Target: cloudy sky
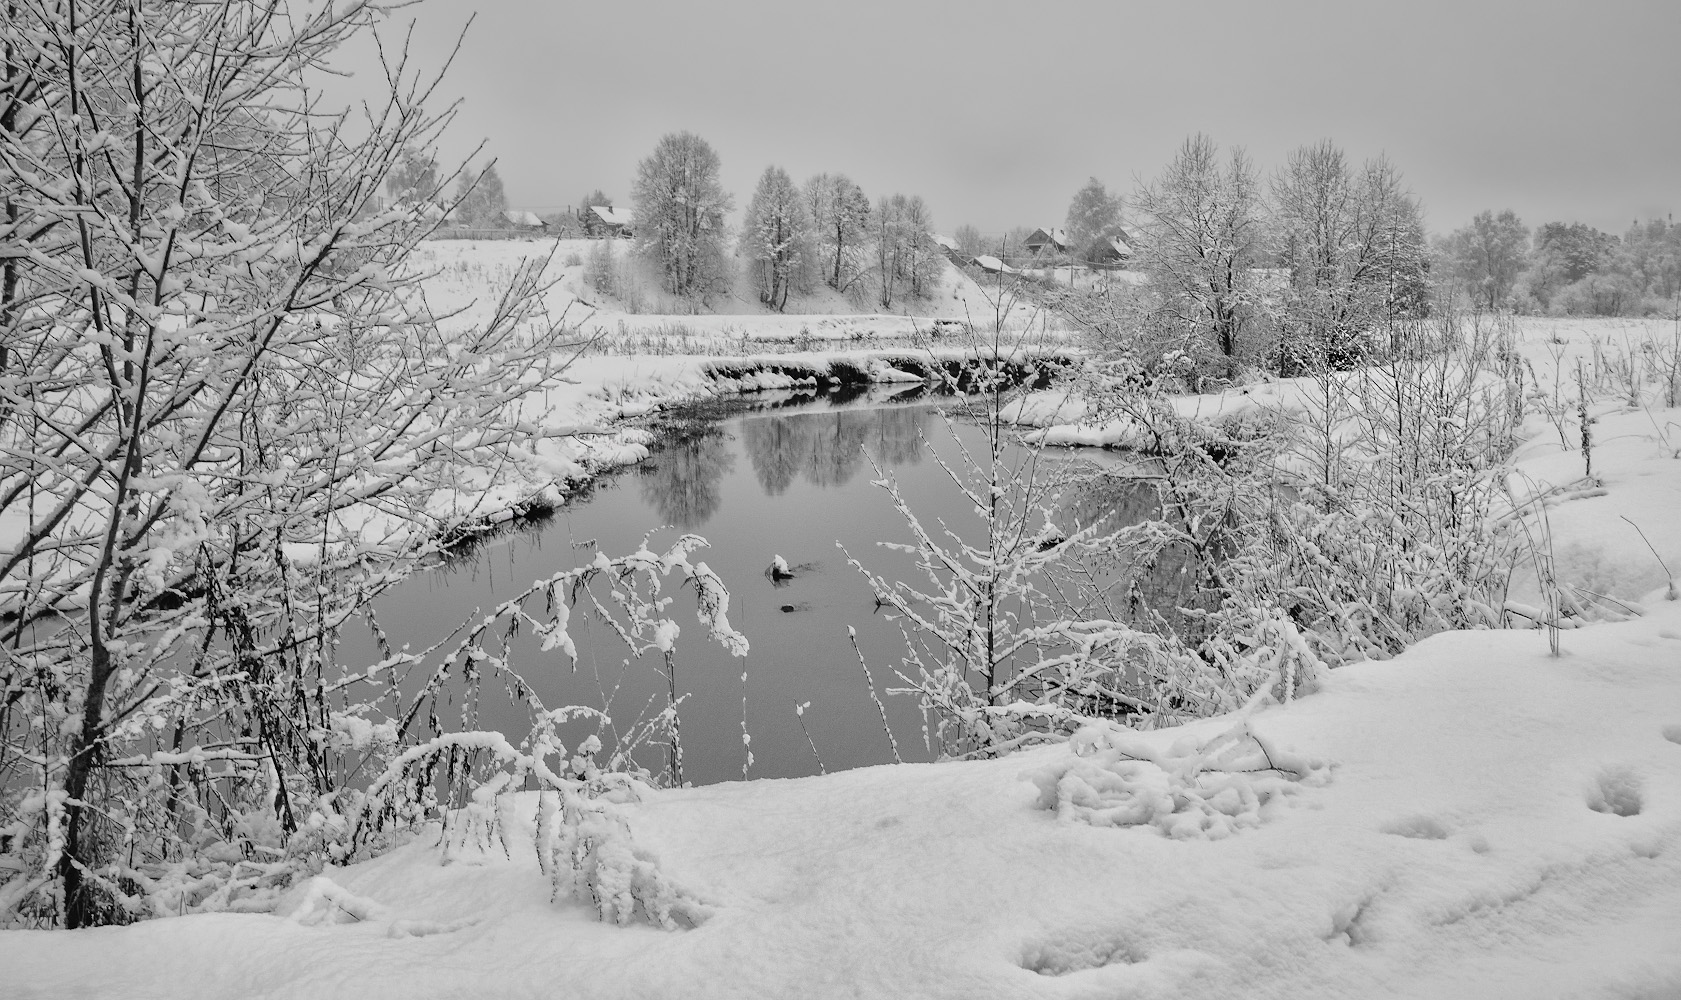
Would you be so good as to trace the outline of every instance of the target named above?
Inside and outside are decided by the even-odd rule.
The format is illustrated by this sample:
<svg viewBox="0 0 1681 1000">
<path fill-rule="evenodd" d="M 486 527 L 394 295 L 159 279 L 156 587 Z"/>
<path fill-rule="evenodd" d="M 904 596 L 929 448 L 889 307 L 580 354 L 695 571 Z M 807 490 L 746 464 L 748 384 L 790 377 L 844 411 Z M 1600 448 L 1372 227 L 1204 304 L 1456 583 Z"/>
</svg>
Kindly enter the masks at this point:
<svg viewBox="0 0 1681 1000">
<path fill-rule="evenodd" d="M 401 12 L 388 36 L 415 20 L 414 60 L 439 65 L 470 15 L 478 10 L 441 92 L 464 103 L 441 153 L 457 160 L 484 139 L 515 207 L 543 210 L 573 204 L 594 187 L 626 201 L 636 165 L 667 131 L 692 130 L 714 145 L 739 208 L 766 165 L 780 164 L 799 180 L 819 171 L 846 172 L 870 194 L 922 194 L 945 232 L 967 222 L 987 232 L 1062 220 L 1072 194 L 1092 175 L 1122 194 L 1158 171 L 1188 134 L 1204 130 L 1222 144 L 1241 144 L 1269 171 L 1299 144 L 1330 137 L 1356 159 L 1386 152 L 1424 202 L 1432 231 L 1450 231 L 1484 208 L 1513 208 L 1531 225 L 1560 218 L 1620 232 L 1634 219 L 1681 210 L 1681 3 L 1676 0 L 1480 0 L 1199 2 L 924 0 L 680 0 L 432 0 Z M 346 52 L 345 67 L 366 65 L 366 52 Z"/>
</svg>

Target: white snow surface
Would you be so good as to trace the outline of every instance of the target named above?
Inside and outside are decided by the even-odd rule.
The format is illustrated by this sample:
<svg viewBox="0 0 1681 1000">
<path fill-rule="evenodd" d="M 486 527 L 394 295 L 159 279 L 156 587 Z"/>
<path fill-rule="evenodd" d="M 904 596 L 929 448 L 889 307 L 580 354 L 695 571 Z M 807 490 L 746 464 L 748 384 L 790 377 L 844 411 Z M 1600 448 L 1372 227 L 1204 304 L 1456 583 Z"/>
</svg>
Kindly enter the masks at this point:
<svg viewBox="0 0 1681 1000">
<path fill-rule="evenodd" d="M 11 931 L 0 935 L 6 995 L 20 997 L 562 997 L 1511 997 L 1667 998 L 1681 989 L 1681 604 L 1657 599 L 1644 619 L 1574 631 L 1556 660 L 1539 632 L 1445 633 L 1391 660 L 1338 668 L 1315 696 L 1255 712 L 1248 723 L 1269 742 L 1332 762 L 1328 783 L 1302 786 L 1261 809 L 1258 823 L 1221 839 L 1173 838 L 1148 825 L 1096 826 L 1040 808 L 1036 776 L 1075 763 L 1069 745 L 988 762 L 884 766 L 813 778 L 660 791 L 622 809 L 637 844 L 714 910 L 698 929 L 673 931 L 596 923 L 589 908 L 551 895 L 532 854 L 532 797 L 506 797 L 507 851 L 438 846 L 435 829 L 374 861 L 322 873 L 275 914 L 209 914 L 83 932 Z M 1164 753 L 1232 727 L 1226 718 L 1129 738 Z"/>
</svg>

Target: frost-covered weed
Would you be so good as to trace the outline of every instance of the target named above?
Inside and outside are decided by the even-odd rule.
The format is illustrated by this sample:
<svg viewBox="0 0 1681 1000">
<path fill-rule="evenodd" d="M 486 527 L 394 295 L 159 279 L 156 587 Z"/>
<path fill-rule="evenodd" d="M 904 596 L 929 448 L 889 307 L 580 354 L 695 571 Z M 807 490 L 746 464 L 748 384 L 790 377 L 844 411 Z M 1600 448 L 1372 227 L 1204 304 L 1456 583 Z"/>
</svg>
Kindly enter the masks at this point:
<svg viewBox="0 0 1681 1000">
<path fill-rule="evenodd" d="M 530 655 L 516 640 L 528 635 L 542 651 L 576 658 L 568 628 L 585 616 L 609 628 L 632 658 L 652 657 L 670 671 L 680 628 L 669 614 L 668 580 L 694 591 L 698 621 L 713 640 L 740 656 L 748 645 L 728 620 L 728 594 L 707 564 L 690 560 L 705 540 L 687 534 L 662 551 L 643 546 L 619 559 L 600 554 L 590 563 L 543 579 L 465 628 L 451 646 L 392 652 L 366 670 L 345 671 L 325 662 L 311 668 L 302 688 L 287 671 L 275 679 L 309 710 L 287 720 L 310 726 L 295 752 L 226 730 L 227 719 L 186 717 L 196 706 L 191 690 L 166 692 L 141 705 L 123 744 L 132 753 L 105 761 L 101 862 L 84 873 L 105 900 L 102 923 L 187 913 L 270 908 L 283 890 L 327 865 L 379 853 L 426 823 L 439 822 L 444 850 L 495 847 L 508 794 L 532 785 L 585 803 L 652 783 L 681 781 L 676 692 L 660 712 L 622 728 L 593 709 L 544 707 L 520 672 L 519 660 Z M 6 813 L 0 845 L 0 923 L 51 924 L 58 906 L 52 876 L 63 845 L 63 792 L 25 796 Z M 521 746 L 477 727 L 477 706 L 487 680 L 530 708 L 533 729 Z M 607 877 L 626 856 L 638 859 L 632 887 L 658 885 L 647 858 L 597 829 L 567 856 Z M 239 679 L 240 690 L 256 703 L 253 729 L 281 719 L 273 690 Z M 664 744 L 668 770 L 658 779 L 646 773 L 633 755 Z M 196 740 L 182 749 L 162 749 L 155 733 L 175 729 Z M 689 911 L 654 901 L 647 912 L 660 923 Z M 589 727 L 569 754 L 559 736 L 568 725 Z M 574 825 L 607 807 L 578 804 L 569 814 Z M 449 703 L 462 703 L 455 724 L 444 721 Z M 602 913 L 620 920 L 627 911 L 620 906 Z M 418 690 L 404 676 L 424 678 Z"/>
<path fill-rule="evenodd" d="M 1145 450 L 1164 457 L 1159 514 L 1108 533 L 1054 528 L 1054 493 L 1034 467 L 1004 468 L 997 449 L 952 472 L 987 526 L 985 537 L 929 532 L 886 481 L 912 531 L 926 586 L 871 579 L 878 597 L 907 623 L 906 675 L 950 754 L 998 753 L 1031 742 L 1064 738 L 1094 716 L 1150 727 L 1235 710 L 1256 697 L 1292 698 L 1313 689 L 1325 669 L 1357 659 L 1388 657 L 1425 636 L 1448 629 L 1501 627 L 1516 535 L 1503 475 L 1525 405 L 1510 325 L 1450 316 L 1397 333 L 1388 363 L 1351 372 L 1324 370 L 1302 382 L 1304 403 L 1293 410 L 1255 412 L 1217 425 L 1184 419 L 1160 394 L 1168 381 L 1125 359 L 1092 370 L 1079 390 L 1103 421 L 1123 416 L 1138 427 Z M 1136 590 L 1139 573 L 1182 559 L 1190 589 L 1179 608 L 1157 609 L 1142 622 L 1120 615 L 1107 594 Z M 1084 562 L 1087 585 L 1045 587 Z"/>
<path fill-rule="evenodd" d="M 1262 823 L 1277 803 L 1304 788 L 1327 783 L 1331 769 L 1327 762 L 1288 751 L 1262 735 L 1245 714 L 1232 728 L 1203 744 L 1186 738 L 1164 751 L 1157 751 L 1124 726 L 1103 722 L 1083 726 L 1069 741 L 1069 754 L 1026 775 L 1039 787 L 1038 808 L 1054 811 L 1060 820 L 1100 826 L 1142 826 L 1176 839 L 1220 839 Z"/>
</svg>

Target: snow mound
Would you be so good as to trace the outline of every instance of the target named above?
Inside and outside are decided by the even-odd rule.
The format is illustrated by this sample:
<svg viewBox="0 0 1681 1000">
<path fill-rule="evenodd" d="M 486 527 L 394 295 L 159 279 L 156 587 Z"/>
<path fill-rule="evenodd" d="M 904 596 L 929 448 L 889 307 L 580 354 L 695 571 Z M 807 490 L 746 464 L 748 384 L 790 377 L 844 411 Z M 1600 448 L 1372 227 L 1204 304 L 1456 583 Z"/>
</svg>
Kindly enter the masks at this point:
<svg viewBox="0 0 1681 1000">
<path fill-rule="evenodd" d="M 1100 826 L 1143 826 L 1175 839 L 1223 839 L 1245 828 L 1259 826 L 1274 803 L 1296 793 L 1300 787 L 1322 785 L 1329 779 L 1330 765 L 1320 759 L 1303 757 L 1275 746 L 1254 730 L 1246 717 L 1237 725 L 1202 745 L 1183 739 L 1164 752 L 1156 751 L 1129 728 L 1106 722 L 1085 726 L 1069 742 L 1069 756 L 1026 774 L 1039 787 L 1038 808 L 1054 810 L 1060 820 Z"/>
</svg>

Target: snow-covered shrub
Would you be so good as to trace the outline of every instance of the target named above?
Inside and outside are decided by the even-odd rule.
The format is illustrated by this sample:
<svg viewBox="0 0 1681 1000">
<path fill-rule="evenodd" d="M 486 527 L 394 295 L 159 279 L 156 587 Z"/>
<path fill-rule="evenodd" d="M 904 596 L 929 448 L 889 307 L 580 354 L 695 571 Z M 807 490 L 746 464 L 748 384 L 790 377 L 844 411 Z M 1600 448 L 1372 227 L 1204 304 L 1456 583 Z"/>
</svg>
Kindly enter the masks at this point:
<svg viewBox="0 0 1681 1000">
<path fill-rule="evenodd" d="M 634 758 L 639 749 L 664 743 L 667 782 L 681 781 L 676 695 L 654 716 L 620 728 L 596 711 L 544 707 L 519 670 L 520 636 L 533 638 L 542 652 L 576 658 L 568 623 L 592 616 L 619 637 L 631 657 L 652 657 L 670 671 L 680 627 L 669 615 L 665 581 L 674 580 L 694 592 L 698 619 L 711 638 L 740 656 L 748 645 L 728 621 L 728 594 L 707 564 L 690 560 L 705 540 L 687 534 L 661 552 L 644 545 L 623 558 L 605 556 L 542 580 L 469 626 L 451 648 L 395 652 L 365 669 L 345 670 L 327 661 L 310 661 L 301 680 L 291 669 L 259 675 L 263 660 L 238 660 L 252 674 L 173 678 L 141 703 L 107 743 L 129 753 L 103 760 L 99 860 L 82 871 L 104 902 L 95 918 L 104 923 L 181 913 L 264 907 L 295 880 L 401 841 L 422 823 L 441 821 L 445 841 L 489 843 L 501 833 L 497 815 L 504 794 L 531 782 L 587 799 L 650 778 Z M 58 787 L 18 799 L 0 825 L 0 922 L 34 924 L 57 920 L 55 873 L 65 847 L 65 792 Z M 522 747 L 477 728 L 476 706 L 487 679 L 529 707 L 534 728 Z M 567 724 L 594 725 L 569 756 L 556 734 Z M 253 650 L 263 634 L 252 628 L 231 633 L 235 653 Z M 446 723 L 444 706 L 461 700 L 459 724 Z M 224 702 L 230 687 L 246 706 L 239 715 Z M 405 673 L 425 677 L 419 691 L 400 683 Z M 297 728 L 293 742 L 272 731 Z"/>
<path fill-rule="evenodd" d="M 696 927 L 710 916 L 714 908 L 673 879 L 650 850 L 635 843 L 627 822 L 614 808 L 611 797 L 589 798 L 559 788 L 540 796 L 537 844 L 538 857 L 558 896 L 566 894 L 575 901 L 591 905 L 601 920 L 621 925 L 641 921 L 670 930 Z"/>
<path fill-rule="evenodd" d="M 1204 560 L 1220 607 L 1200 612 L 1199 654 L 1234 682 L 1234 695 L 1247 695 L 1238 665 L 1268 659 L 1290 646 L 1298 659 L 1337 663 L 1369 657 L 1385 657 L 1426 636 L 1446 629 L 1498 627 L 1515 549 L 1504 472 L 1524 403 L 1508 330 L 1479 323 L 1465 328 L 1449 317 L 1383 365 L 1349 373 L 1322 371 L 1308 383 L 1305 407 L 1278 425 L 1281 439 L 1249 456 L 1266 460 L 1217 468 L 1199 459 L 1174 463 L 1161 485 L 1169 517 L 1160 528 Z"/>
<path fill-rule="evenodd" d="M 977 530 L 962 532 L 945 523 L 930 531 L 888 475 L 878 479 L 913 535 L 912 545 L 881 544 L 913 554 L 921 580 L 893 580 L 870 571 L 849 554 L 849 563 L 863 573 L 881 605 L 900 622 L 908 646 L 898 673 L 907 686 L 893 692 L 914 695 L 933 718 L 942 753 L 955 756 L 991 756 L 1040 742 L 1063 740 L 1088 719 L 1154 713 L 1161 707 L 1153 695 L 1158 680 L 1182 676 L 1191 658 L 1162 639 L 1105 614 L 1076 587 L 1057 587 L 1049 575 L 1056 565 L 1107 551 L 1114 541 L 1095 524 L 1069 524 L 1060 497 L 1069 483 L 1032 462 L 1012 467 L 1006 449 L 1001 381 L 984 375 L 973 413 L 985 434 L 985 451 L 964 449 L 958 466 L 939 461 L 975 512 Z"/>
</svg>

